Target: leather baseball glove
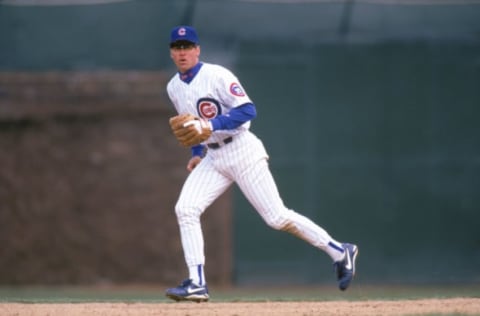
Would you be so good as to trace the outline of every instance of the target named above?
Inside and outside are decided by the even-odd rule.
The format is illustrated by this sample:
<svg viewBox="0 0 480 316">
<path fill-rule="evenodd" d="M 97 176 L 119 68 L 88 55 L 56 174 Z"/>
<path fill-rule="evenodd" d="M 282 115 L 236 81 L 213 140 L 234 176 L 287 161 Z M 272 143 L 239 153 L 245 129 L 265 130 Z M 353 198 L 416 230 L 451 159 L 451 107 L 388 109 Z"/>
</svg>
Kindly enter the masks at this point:
<svg viewBox="0 0 480 316">
<path fill-rule="evenodd" d="M 195 116 L 191 114 L 181 114 L 170 118 L 169 122 L 172 130 L 179 143 L 186 147 L 190 147 L 199 144 L 203 142 L 211 136 L 212 132 L 211 126 L 208 121 Z"/>
</svg>

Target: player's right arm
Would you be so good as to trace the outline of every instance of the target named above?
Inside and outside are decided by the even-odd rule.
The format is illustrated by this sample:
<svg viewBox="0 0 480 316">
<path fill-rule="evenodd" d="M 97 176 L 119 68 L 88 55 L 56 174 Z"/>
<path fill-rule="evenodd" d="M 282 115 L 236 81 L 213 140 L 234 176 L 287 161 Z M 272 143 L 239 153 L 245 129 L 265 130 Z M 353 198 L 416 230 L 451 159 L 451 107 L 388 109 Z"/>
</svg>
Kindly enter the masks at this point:
<svg viewBox="0 0 480 316">
<path fill-rule="evenodd" d="M 229 130 L 234 129 L 248 121 L 256 117 L 256 111 L 254 103 L 248 103 L 235 108 L 234 108 L 228 113 L 224 115 L 220 115 L 211 120 L 210 121 L 212 125 L 213 130 Z M 187 170 L 192 171 L 200 162 L 203 156 L 204 152 L 204 145 L 200 144 L 191 147 L 192 157 L 189 161 L 187 165 Z"/>
<path fill-rule="evenodd" d="M 200 163 L 202 159 L 201 156 L 192 156 L 188 162 L 187 165 L 187 170 L 190 172 Z"/>
</svg>

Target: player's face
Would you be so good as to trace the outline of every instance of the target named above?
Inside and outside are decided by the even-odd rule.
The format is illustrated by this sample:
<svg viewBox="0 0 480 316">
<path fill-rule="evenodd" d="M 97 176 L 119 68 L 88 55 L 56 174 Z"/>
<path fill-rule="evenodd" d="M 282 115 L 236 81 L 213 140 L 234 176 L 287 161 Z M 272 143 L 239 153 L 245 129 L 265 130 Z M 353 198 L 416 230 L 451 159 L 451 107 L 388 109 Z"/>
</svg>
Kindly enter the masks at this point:
<svg viewBox="0 0 480 316">
<path fill-rule="evenodd" d="M 183 45 L 181 46 L 174 46 L 170 48 L 170 53 L 171 57 L 177 68 L 181 73 L 183 73 L 194 67 L 198 63 L 200 54 L 200 46 L 196 45 Z"/>
</svg>

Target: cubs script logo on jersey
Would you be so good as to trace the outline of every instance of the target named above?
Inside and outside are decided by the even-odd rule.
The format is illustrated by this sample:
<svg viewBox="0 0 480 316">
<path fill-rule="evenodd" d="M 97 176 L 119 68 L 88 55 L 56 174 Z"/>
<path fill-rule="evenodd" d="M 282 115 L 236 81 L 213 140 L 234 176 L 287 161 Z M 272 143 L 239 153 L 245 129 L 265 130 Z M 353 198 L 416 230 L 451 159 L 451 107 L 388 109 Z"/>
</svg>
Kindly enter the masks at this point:
<svg viewBox="0 0 480 316">
<path fill-rule="evenodd" d="M 221 114 L 221 108 L 219 103 L 217 100 L 210 98 L 202 98 L 197 101 L 197 110 L 199 114 L 202 118 L 208 119 L 212 119 Z"/>
</svg>

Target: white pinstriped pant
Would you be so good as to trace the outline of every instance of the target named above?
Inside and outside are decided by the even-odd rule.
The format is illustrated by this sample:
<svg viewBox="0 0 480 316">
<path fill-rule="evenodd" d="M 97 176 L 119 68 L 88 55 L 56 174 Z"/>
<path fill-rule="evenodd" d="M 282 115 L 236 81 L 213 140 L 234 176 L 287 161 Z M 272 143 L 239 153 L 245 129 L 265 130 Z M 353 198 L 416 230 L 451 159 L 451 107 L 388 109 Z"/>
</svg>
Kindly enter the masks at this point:
<svg viewBox="0 0 480 316">
<path fill-rule="evenodd" d="M 200 221 L 201 214 L 234 182 L 238 185 L 241 191 L 267 224 L 275 229 L 287 231 L 323 250 L 327 247 L 328 242 L 332 240 L 326 231 L 307 218 L 285 207 L 268 166 L 268 156 L 262 143 L 256 136 L 248 131 L 244 131 L 234 137 L 233 141 L 217 149 L 209 149 L 206 156 L 189 175 L 184 184 L 175 208 L 181 236 L 181 240 L 187 266 L 205 264 L 204 241 Z"/>
</svg>

